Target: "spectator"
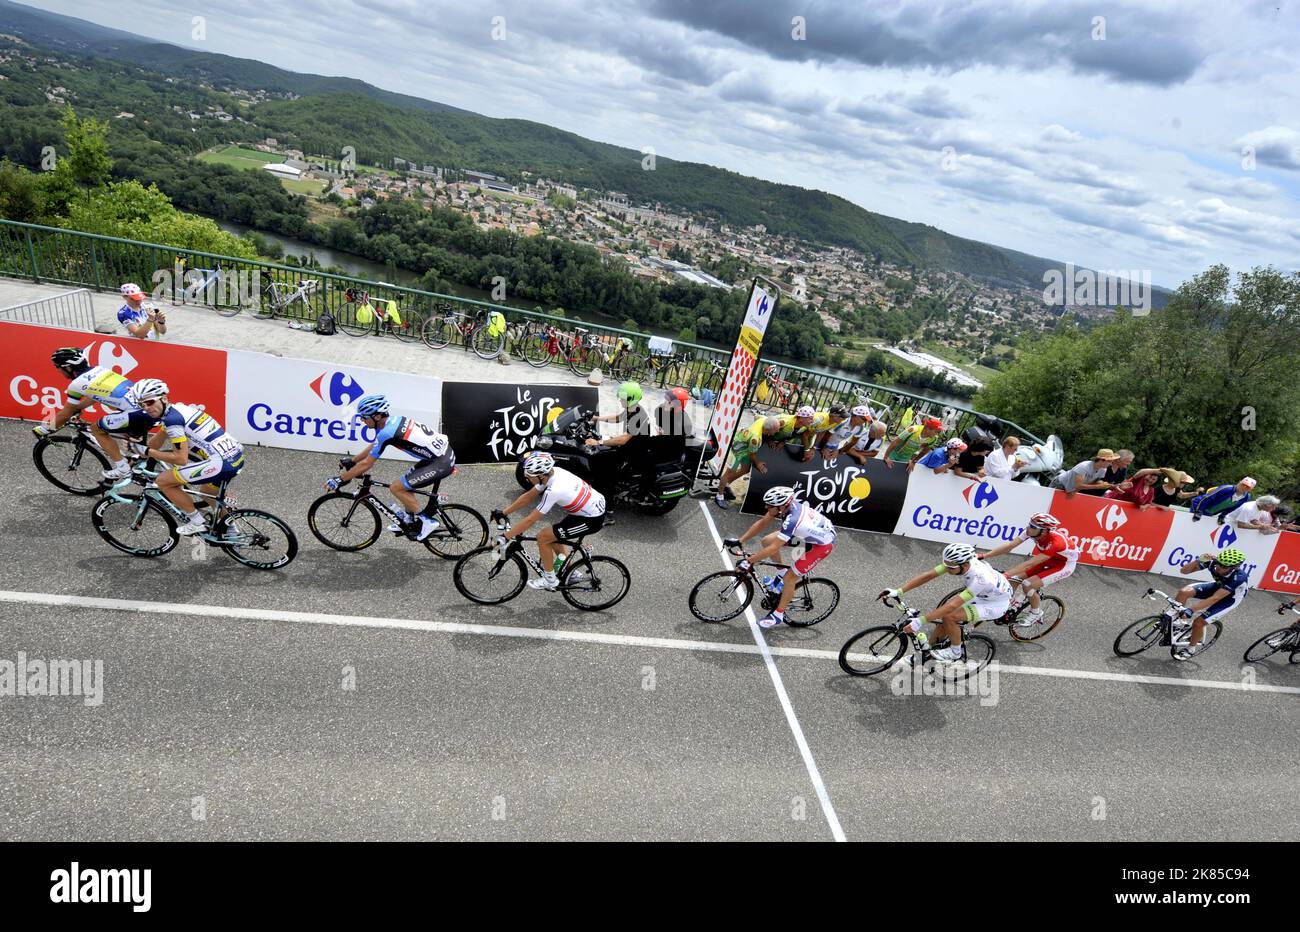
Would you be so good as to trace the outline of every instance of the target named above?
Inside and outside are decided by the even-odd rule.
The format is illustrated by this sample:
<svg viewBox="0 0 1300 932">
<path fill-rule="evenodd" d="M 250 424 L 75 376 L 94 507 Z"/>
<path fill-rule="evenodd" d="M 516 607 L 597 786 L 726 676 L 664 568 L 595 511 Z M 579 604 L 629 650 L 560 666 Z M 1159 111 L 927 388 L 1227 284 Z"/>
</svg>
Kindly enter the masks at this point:
<svg viewBox="0 0 1300 932">
<path fill-rule="evenodd" d="M 1271 495 L 1261 495 L 1257 501 L 1246 501 L 1235 510 L 1233 519 L 1238 529 L 1253 529 L 1265 534 L 1277 534 L 1282 528 L 1274 522 L 1273 514 L 1280 504 L 1280 499 Z"/>
<path fill-rule="evenodd" d="M 167 331 L 165 314 L 151 302 L 146 301 L 146 295 L 137 284 L 128 283 L 121 286 L 120 292 L 126 299 L 127 303 L 120 308 L 117 315 L 119 321 L 131 336 L 142 339 L 158 339 Z"/>
<path fill-rule="evenodd" d="M 850 452 L 857 442 L 869 434 L 872 418 L 868 405 L 862 404 L 852 408 L 848 419 L 842 421 L 819 438 L 823 459 L 829 463 L 834 462 L 841 452 Z M 855 457 L 861 461 L 861 457 Z"/>
<path fill-rule="evenodd" d="M 1257 481 L 1247 475 L 1234 486 L 1225 485 L 1214 487 L 1191 500 L 1191 509 L 1193 521 L 1198 521 L 1204 516 L 1209 515 L 1218 516 L 1218 523 L 1222 524 L 1228 515 L 1239 508 L 1251 498 L 1251 493 Z"/>
<path fill-rule="evenodd" d="M 1118 459 L 1106 470 L 1105 481 L 1115 488 L 1122 488 L 1129 477 L 1129 469 L 1134 459 L 1134 453 L 1126 449 L 1120 449 L 1116 454 Z M 1104 494 L 1100 491 L 1094 490 L 1087 494 L 1099 495 Z"/>
<path fill-rule="evenodd" d="M 967 478 L 978 478 L 967 474 L 961 473 L 958 468 L 960 456 L 967 448 L 967 444 L 960 439 L 954 438 L 947 441 L 945 445 L 932 451 L 920 460 L 919 464 L 930 468 L 937 474 L 942 474 L 950 470 Z"/>
<path fill-rule="evenodd" d="M 983 477 L 986 458 L 991 449 L 985 444 L 979 444 L 963 442 L 963 447 L 960 451 L 957 463 L 953 471 L 964 478 L 979 479 Z"/>
<path fill-rule="evenodd" d="M 1024 464 L 1015 454 L 1020 445 L 1020 439 L 1014 436 L 1008 436 L 1003 440 L 999 449 L 995 449 L 986 456 L 984 463 L 985 474 L 991 478 L 1014 479 L 1017 473 Z"/>
<path fill-rule="evenodd" d="M 1178 504 L 1203 492 L 1204 488 L 1184 491 L 1183 486 L 1195 483 L 1195 479 L 1186 473 L 1169 467 L 1159 469 L 1163 480 L 1154 487 L 1154 505 L 1165 508 Z"/>
<path fill-rule="evenodd" d="M 690 396 L 685 388 L 677 387 L 666 390 L 663 403 L 655 410 L 655 421 L 660 435 L 678 435 L 691 439 L 694 434 L 693 423 L 686 409 Z"/>
<path fill-rule="evenodd" d="M 1273 513 L 1273 519 L 1280 531 L 1300 531 L 1300 523 L 1294 522 L 1294 509 L 1285 504 L 1280 504 Z"/>
<path fill-rule="evenodd" d="M 1103 448 L 1090 460 L 1082 461 L 1070 470 L 1059 473 L 1051 483 L 1052 487 L 1064 490 L 1072 497 L 1077 492 L 1098 489 L 1104 490 L 1116 487 L 1104 479 L 1108 467 L 1118 459 L 1118 454 L 1107 448 Z"/>
<path fill-rule="evenodd" d="M 936 418 L 927 418 L 903 429 L 884 451 L 883 456 L 887 467 L 892 468 L 895 463 L 907 462 L 908 473 L 912 471 L 917 461 L 931 450 L 934 441 L 942 431 L 942 422 Z"/>
<path fill-rule="evenodd" d="M 886 444 L 886 439 L 888 428 L 886 421 L 876 419 L 870 424 L 866 436 L 860 438 L 852 448 L 844 451 L 860 463 L 864 463 L 869 458 L 881 456 Z"/>
<path fill-rule="evenodd" d="M 1129 481 L 1107 491 L 1103 497 L 1128 502 L 1137 506 L 1141 510 L 1146 511 L 1154 502 L 1156 488 L 1162 477 L 1162 470 L 1154 468 L 1139 469 Z"/>
</svg>

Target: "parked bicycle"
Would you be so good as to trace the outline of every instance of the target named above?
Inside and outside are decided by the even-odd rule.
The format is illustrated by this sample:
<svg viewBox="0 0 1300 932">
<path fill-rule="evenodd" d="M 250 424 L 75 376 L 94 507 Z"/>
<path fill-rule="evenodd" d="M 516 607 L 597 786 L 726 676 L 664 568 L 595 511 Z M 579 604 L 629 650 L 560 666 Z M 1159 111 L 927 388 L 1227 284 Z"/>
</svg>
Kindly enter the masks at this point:
<svg viewBox="0 0 1300 932">
<path fill-rule="evenodd" d="M 153 481 L 159 474 L 137 464 L 132 477 L 114 484 L 97 503 L 92 512 L 92 523 L 97 533 L 113 547 L 132 556 L 152 558 L 164 555 L 174 549 L 179 541 L 178 524 L 189 517 L 165 497 Z M 207 502 L 209 513 L 205 530 L 193 536 L 222 550 L 237 562 L 254 569 L 271 570 L 281 568 L 293 560 L 298 550 L 296 536 L 287 523 L 265 511 L 239 507 L 238 502 L 226 492 L 227 483 L 222 483 L 215 494 L 191 487 L 185 488 L 198 504 Z M 124 490 L 134 482 L 140 482 L 143 486 L 141 493 L 129 493 Z"/>
<path fill-rule="evenodd" d="M 900 597 L 885 597 L 883 603 L 896 609 L 904 616 L 895 622 L 867 628 L 846 641 L 839 654 L 839 664 L 846 673 L 856 676 L 870 676 L 884 672 L 898 664 L 911 647 L 911 663 L 935 663 L 931 659 L 932 651 L 949 646 L 946 638 L 922 642 L 910 628 L 912 621 L 922 616 L 921 612 L 908 606 Z M 987 667 L 995 657 L 996 647 L 992 639 L 984 635 L 966 631 L 963 623 L 961 660 L 948 664 L 934 664 L 934 674 L 955 680 L 966 679 Z"/>
<path fill-rule="evenodd" d="M 273 320 L 278 316 L 289 317 L 301 316 L 306 319 L 314 318 L 315 314 L 309 300 L 320 287 L 317 279 L 301 279 L 296 286 L 268 279 L 263 282 L 261 305 L 264 312 Z M 291 312 L 300 305 L 302 309 L 301 315 L 296 315 Z"/>
<path fill-rule="evenodd" d="M 654 382 L 660 388 L 671 386 L 686 386 L 689 375 L 689 366 L 692 360 L 687 353 L 656 354 L 651 353 L 638 368 L 638 373 L 633 377 L 640 381 Z"/>
<path fill-rule="evenodd" d="M 762 379 L 754 394 L 754 401 L 771 409 L 785 409 L 793 411 L 800 406 L 800 389 L 799 384 L 779 376 L 776 365 L 767 365 L 763 371 Z"/>
<path fill-rule="evenodd" d="M 311 532 L 324 545 L 339 551 L 358 552 L 371 546 L 379 540 L 386 522 L 389 529 L 397 527 L 396 535 L 414 541 L 414 531 L 406 530 L 398 515 L 375 493 L 373 477 L 367 472 L 360 478 L 358 487 L 351 491 L 338 490 L 321 495 L 308 508 L 308 522 Z M 456 559 L 487 542 L 488 526 L 482 515 L 471 507 L 450 503 L 445 493 L 438 493 L 438 504 L 433 516 L 440 524 L 422 543 L 430 552 L 444 559 Z M 340 469 L 350 469 L 356 464 L 351 459 L 342 459 Z M 418 498 L 427 498 L 428 492 L 412 490 Z"/>
<path fill-rule="evenodd" d="M 1179 635 L 1190 631 L 1194 613 L 1168 594 L 1153 588 L 1148 588 L 1142 598 L 1157 599 L 1164 598 L 1169 606 L 1160 614 L 1144 617 L 1126 627 L 1115 640 L 1113 650 L 1118 656 L 1127 657 L 1134 656 L 1158 644 L 1170 647 L 1171 655 L 1175 655 L 1185 644 L 1175 643 L 1175 620 L 1179 625 Z M 1206 619 L 1201 643 L 1193 656 L 1197 656 L 1215 643 L 1222 632 L 1222 622 L 1212 619 Z"/>
<path fill-rule="evenodd" d="M 482 605 L 498 605 L 512 600 L 523 591 L 530 572 L 540 577 L 545 573 L 538 559 L 524 547 L 524 542 L 537 540 L 532 536 L 521 535 L 514 538 L 500 552 L 495 546 L 485 546 L 465 554 L 457 563 L 453 573 L 453 581 L 458 591 L 469 600 Z M 583 611 L 597 611 L 613 607 L 625 597 L 630 589 L 631 577 L 627 567 L 616 558 L 593 554 L 583 535 L 570 542 L 572 548 L 559 572 L 559 592 L 570 605 Z M 492 517 L 500 534 L 510 530 L 510 522 L 499 512 L 493 512 Z"/>
<path fill-rule="evenodd" d="M 1277 653 L 1289 652 L 1289 662 L 1293 664 L 1300 663 L 1300 617 L 1297 620 L 1288 626 L 1266 634 L 1249 647 L 1244 654 L 1244 661 L 1254 663 L 1259 662 Z M 1300 598 L 1291 602 L 1278 605 L 1278 614 L 1283 615 L 1288 612 L 1300 616 Z"/>
<path fill-rule="evenodd" d="M 341 314 L 336 321 L 339 328 L 349 335 L 358 337 L 373 334 L 388 334 L 406 342 L 411 342 L 420 338 L 421 331 L 414 324 L 412 318 L 416 315 L 408 309 L 401 309 L 395 300 L 374 298 L 366 291 L 349 287 L 344 292 L 346 303 L 356 307 L 351 312 Z"/>
<path fill-rule="evenodd" d="M 1029 627 L 1015 627 L 1020 614 L 1030 608 L 1028 599 L 1013 607 L 1009 607 L 1004 615 L 991 621 L 998 626 L 1005 626 L 1013 639 L 1026 642 L 1040 640 L 1052 632 L 1064 618 L 1066 610 L 1063 600 L 1055 596 L 1040 593 L 1040 603 L 1043 613 L 1041 621 Z M 938 601 L 936 607 L 940 607 L 951 599 L 962 596 L 965 588 L 958 588 L 947 594 Z M 1011 577 L 1010 581 L 1014 586 L 1022 581 L 1020 577 Z M 974 622 L 974 627 L 978 627 L 985 622 L 981 620 Z"/>
<path fill-rule="evenodd" d="M 760 608 L 769 612 L 777 607 L 783 585 L 783 576 L 790 567 L 777 561 L 765 561 L 746 570 L 735 569 L 708 574 L 695 585 L 688 596 L 688 604 L 695 617 L 704 622 L 719 623 L 731 620 L 748 609 L 756 594 L 760 594 Z M 795 627 L 810 627 L 828 618 L 839 604 L 840 590 L 832 580 L 819 577 L 806 577 L 798 580 L 793 598 L 784 615 L 785 623 Z M 728 549 L 730 555 L 747 560 L 750 554 L 742 547 Z M 772 568 L 776 572 L 760 576 L 757 566 Z"/>
<path fill-rule="evenodd" d="M 429 347 L 437 349 L 443 348 L 454 342 L 458 342 L 481 358 L 487 360 L 496 359 L 505 345 L 505 323 L 503 314 L 481 310 L 471 313 L 443 304 L 440 313 L 430 317 L 423 327 L 422 338 Z"/>
<path fill-rule="evenodd" d="M 569 368 L 577 375 L 584 378 L 599 367 L 606 376 L 616 381 L 632 378 L 644 365 L 643 359 L 630 352 L 632 345 L 631 341 L 622 337 L 615 338 L 611 346 L 607 340 L 598 337 L 586 328 L 575 328 L 575 338 L 568 346 L 567 361 Z"/>
<path fill-rule="evenodd" d="M 555 362 L 567 365 L 573 338 L 563 333 L 554 324 L 544 324 L 526 339 L 523 350 L 525 361 L 534 367 L 541 368 Z"/>
<path fill-rule="evenodd" d="M 38 471 L 51 483 L 64 491 L 77 495 L 86 496 L 101 493 L 112 485 L 112 481 L 103 479 L 102 472 L 111 466 L 108 457 L 101 449 L 91 433 L 89 425 L 78 416 L 73 416 L 61 428 L 38 439 L 33 448 L 33 460 Z M 144 458 L 144 445 L 124 439 L 122 446 L 125 459 L 133 466 Z M 71 436 L 61 433 L 71 427 Z"/>
<path fill-rule="evenodd" d="M 254 295 L 245 296 L 240 290 L 236 275 L 219 265 L 213 269 L 194 268 L 184 272 L 180 289 L 173 288 L 172 306 L 197 305 L 210 307 L 222 316 L 231 317 L 238 315 L 246 307 L 255 306 Z"/>
</svg>

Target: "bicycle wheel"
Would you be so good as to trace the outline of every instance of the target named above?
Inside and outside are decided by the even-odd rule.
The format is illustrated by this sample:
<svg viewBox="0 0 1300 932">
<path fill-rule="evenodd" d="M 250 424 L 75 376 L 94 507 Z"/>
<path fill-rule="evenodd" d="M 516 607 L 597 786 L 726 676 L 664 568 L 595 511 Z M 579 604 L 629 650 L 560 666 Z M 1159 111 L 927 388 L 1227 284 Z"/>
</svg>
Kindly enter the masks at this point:
<svg viewBox="0 0 1300 932">
<path fill-rule="evenodd" d="M 581 554 L 566 561 L 560 583 L 561 595 L 575 608 L 586 611 L 596 611 L 610 608 L 622 601 L 630 589 L 631 577 L 625 565 L 611 556 Z"/>
<path fill-rule="evenodd" d="M 374 328 L 373 320 L 367 323 L 360 323 L 356 317 L 357 309 L 353 307 L 344 307 L 336 317 L 336 323 L 338 328 L 350 336 L 359 337 L 369 334 Z"/>
<path fill-rule="evenodd" d="M 238 509 L 229 512 L 217 525 L 213 535 L 221 540 L 219 544 L 236 562 L 254 569 L 273 570 L 286 566 L 296 555 L 298 546 L 295 534 L 285 522 L 271 514 L 253 509 Z"/>
<path fill-rule="evenodd" d="M 504 345 L 504 333 L 492 334 L 486 324 L 481 324 L 474 329 L 470 336 L 470 346 L 474 353 L 482 359 L 489 360 L 497 358 L 500 354 Z"/>
<path fill-rule="evenodd" d="M 543 333 L 530 333 L 524 339 L 522 347 L 523 358 L 529 365 L 539 368 L 546 367 L 552 360 L 553 356 L 549 337 Z"/>
<path fill-rule="evenodd" d="M 585 379 L 596 367 L 600 359 L 600 355 L 597 351 L 575 344 L 568 352 L 566 359 L 569 367 L 574 374 Z"/>
<path fill-rule="evenodd" d="M 878 674 L 892 667 L 902 658 L 907 646 L 907 638 L 891 625 L 870 627 L 852 637 L 842 646 L 838 659 L 839 664 L 846 673 L 856 676 L 868 676 Z"/>
<path fill-rule="evenodd" d="M 453 571 L 453 581 L 458 591 L 468 600 L 485 605 L 495 605 L 504 603 L 516 597 L 523 590 L 527 576 L 527 570 L 521 557 L 516 552 L 503 559 L 493 547 L 481 547 L 466 554 L 458 560 Z"/>
<path fill-rule="evenodd" d="M 1245 661 L 1253 663 L 1262 661 L 1273 654 L 1282 651 L 1292 651 L 1300 649 L 1300 645 L 1297 641 L 1295 628 L 1287 627 L 1272 632 L 1263 636 L 1248 648 L 1243 655 Z"/>
<path fill-rule="evenodd" d="M 958 680 L 965 679 L 978 673 L 990 664 L 996 652 L 996 646 L 993 640 L 986 635 L 963 632 L 964 660 L 945 665 L 937 665 L 935 669 L 936 676 Z"/>
<path fill-rule="evenodd" d="M 245 303 L 244 296 L 241 290 L 237 288 L 230 288 L 231 294 L 227 294 L 228 298 L 233 298 L 233 303 L 222 304 L 220 300 L 223 290 L 219 279 L 212 282 L 208 287 L 214 288 L 215 292 L 211 305 L 218 315 L 225 317 L 233 317 L 242 312 Z"/>
<path fill-rule="evenodd" d="M 97 502 L 92 512 L 92 524 L 99 535 L 116 549 L 133 556 L 156 557 L 170 552 L 179 542 L 175 520 L 157 502 L 146 498 L 143 503 L 139 494 L 121 495 L 122 501 L 106 496 Z"/>
<path fill-rule="evenodd" d="M 1043 613 L 1040 621 L 1028 627 L 1020 628 L 1013 624 L 1008 629 L 1013 639 L 1025 642 L 1033 641 L 1044 638 L 1058 626 L 1065 616 L 1065 605 L 1063 601 L 1055 596 L 1045 595 L 1040 595 L 1040 607 Z"/>
<path fill-rule="evenodd" d="M 750 604 L 754 595 L 754 585 L 750 576 L 734 571 L 721 571 L 707 575 L 694 586 L 688 597 L 688 605 L 693 615 L 701 621 L 713 623 L 726 622 L 740 615 Z"/>
<path fill-rule="evenodd" d="M 1157 615 L 1142 618 L 1125 628 L 1115 640 L 1113 650 L 1119 656 L 1124 657 L 1133 656 L 1144 651 L 1161 640 L 1163 623 L 1163 616 Z"/>
<path fill-rule="evenodd" d="M 399 341 L 406 342 L 414 342 L 423 339 L 424 316 L 411 309 L 399 309 L 399 317 L 402 323 L 389 328 Z"/>
<path fill-rule="evenodd" d="M 1193 656 L 1198 656 L 1210 648 L 1217 640 L 1222 632 L 1222 623 L 1217 621 L 1208 621 L 1205 626 L 1202 633 L 1202 639 L 1197 651 Z M 1171 647 L 1171 656 L 1176 653 L 1179 648 L 1187 645 L 1172 644 Z"/>
<path fill-rule="evenodd" d="M 33 448 L 33 460 L 38 471 L 51 483 L 62 490 L 77 495 L 92 495 L 101 491 L 107 483 L 100 474 L 110 466 L 107 456 L 88 439 L 64 436 L 46 436 L 38 440 Z"/>
<path fill-rule="evenodd" d="M 431 317 L 426 321 L 422 333 L 422 339 L 430 347 L 436 349 L 445 348 L 452 340 L 456 331 L 453 323 L 442 317 Z"/>
<path fill-rule="evenodd" d="M 444 559 L 459 559 L 470 551 L 482 547 L 487 543 L 488 533 L 487 523 L 480 513 L 470 507 L 456 504 L 447 504 L 439 507 L 436 514 L 441 526 L 423 543 L 431 552 Z"/>
<path fill-rule="evenodd" d="M 823 578 L 802 579 L 796 586 L 794 595 L 786 611 L 784 618 L 786 624 L 796 627 L 809 627 L 817 624 L 831 615 L 837 606 L 840 598 L 839 588 L 833 581 Z"/>
<path fill-rule="evenodd" d="M 313 535 L 326 546 L 339 551 L 358 552 L 378 542 L 382 529 L 381 517 L 376 508 L 367 500 L 352 494 L 341 492 L 332 492 L 321 496 L 313 502 L 308 511 L 308 524 Z"/>
</svg>

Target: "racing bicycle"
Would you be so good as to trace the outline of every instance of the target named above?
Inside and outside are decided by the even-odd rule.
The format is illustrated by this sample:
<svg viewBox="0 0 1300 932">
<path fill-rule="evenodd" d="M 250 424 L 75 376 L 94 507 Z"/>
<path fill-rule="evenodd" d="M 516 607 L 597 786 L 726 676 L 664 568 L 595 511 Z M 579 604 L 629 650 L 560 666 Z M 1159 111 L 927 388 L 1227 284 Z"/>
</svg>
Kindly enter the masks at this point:
<svg viewBox="0 0 1300 932">
<path fill-rule="evenodd" d="M 402 527 L 397 515 L 374 491 L 374 478 L 368 473 L 360 477 L 360 486 L 354 491 L 337 490 L 323 494 L 312 503 L 308 511 L 308 524 L 313 535 L 326 546 L 339 551 L 356 552 L 366 549 L 379 540 L 386 521 Z M 440 524 L 422 543 L 430 552 L 444 559 L 455 559 L 487 543 L 487 524 L 481 514 L 468 506 L 450 503 L 445 493 L 414 491 L 418 498 L 435 493 L 439 501 L 434 516 Z M 341 469 L 350 469 L 356 464 L 348 458 L 338 461 Z M 414 540 L 412 531 L 398 530 L 396 534 Z"/>
<path fill-rule="evenodd" d="M 411 342 L 420 338 L 422 328 L 412 320 L 418 315 L 410 309 L 397 307 L 396 303 L 381 299 L 373 300 L 369 292 L 349 287 L 344 291 L 346 304 L 356 305 L 356 309 L 349 314 L 341 314 L 336 319 L 337 326 L 348 335 L 359 337 L 373 333 L 390 334 L 402 341 Z"/>
<path fill-rule="evenodd" d="M 793 412 L 800 405 L 800 388 L 798 384 L 779 376 L 776 365 L 767 365 L 763 371 L 762 380 L 754 396 L 754 401 L 771 409 L 785 409 Z"/>
<path fill-rule="evenodd" d="M 1148 588 L 1142 597 L 1157 600 L 1164 597 L 1168 607 L 1159 614 L 1142 618 L 1126 627 L 1115 640 L 1113 648 L 1117 655 L 1123 657 L 1134 656 L 1157 644 L 1170 647 L 1171 655 L 1175 655 L 1182 645 L 1173 643 L 1173 625 L 1176 618 L 1190 629 L 1194 613 L 1168 594 L 1153 588 Z M 1212 619 L 1205 619 L 1205 627 L 1202 634 L 1202 640 L 1195 653 L 1199 655 L 1215 643 L 1222 632 L 1222 622 Z"/>
<path fill-rule="evenodd" d="M 521 535 L 513 539 L 501 550 L 494 546 L 484 546 L 465 554 L 457 563 L 453 572 L 453 581 L 458 591 L 469 600 L 484 605 L 498 605 L 512 600 L 522 592 L 530 571 L 540 578 L 544 571 L 538 558 L 526 551 L 524 544 L 537 538 Z M 626 565 L 611 557 L 593 554 L 583 535 L 568 543 L 572 548 L 559 572 L 559 592 L 569 604 L 580 610 L 595 611 L 611 608 L 622 600 L 630 589 L 631 577 Z M 504 514 L 495 510 L 491 516 L 501 534 L 512 526 Z"/>
<path fill-rule="evenodd" d="M 424 324 L 421 335 L 425 343 L 431 348 L 440 349 L 458 341 L 482 359 L 489 360 L 497 358 L 504 347 L 506 334 L 503 328 L 494 328 L 488 316 L 482 311 L 470 313 L 456 309 L 450 305 L 440 305 L 440 313 L 430 317 Z"/>
<path fill-rule="evenodd" d="M 694 586 L 688 597 L 688 604 L 695 617 L 704 622 L 717 623 L 729 621 L 748 609 L 756 594 L 761 594 L 761 608 L 769 612 L 777 607 L 783 583 L 781 576 L 791 567 L 780 562 L 764 561 L 745 570 L 737 569 L 708 574 Z M 833 581 L 818 577 L 804 577 L 796 583 L 794 595 L 786 611 L 784 623 L 796 627 L 807 627 L 815 625 L 829 617 L 838 605 L 841 591 Z M 756 566 L 771 567 L 778 570 L 778 575 L 760 576 Z M 750 555 L 742 548 L 731 548 L 728 553 L 747 560 Z"/>
<path fill-rule="evenodd" d="M 262 296 L 261 304 L 270 319 L 274 319 L 278 316 L 293 317 L 291 311 L 297 306 L 301 306 L 302 312 L 299 316 L 305 319 L 310 319 L 315 316 L 309 300 L 319 287 L 319 282 L 315 279 L 302 279 L 296 286 L 268 279 L 263 282 L 261 290 Z"/>
<path fill-rule="evenodd" d="M 638 365 L 635 377 L 638 381 L 652 382 L 663 388 L 670 386 L 685 386 L 689 373 L 689 366 L 692 360 L 687 353 L 651 353 L 646 357 L 638 360 Z"/>
<path fill-rule="evenodd" d="M 108 457 L 102 450 L 90 432 L 90 426 L 78 416 L 73 416 L 58 430 L 37 439 L 33 449 L 34 464 L 41 475 L 58 488 L 76 495 L 86 496 L 101 493 L 112 485 L 112 481 L 102 478 L 102 472 L 110 467 Z M 133 466 L 144 458 L 144 446 L 128 438 L 119 437 L 126 460 Z M 59 433 L 72 427 L 72 436 Z"/>
<path fill-rule="evenodd" d="M 900 598 L 886 596 L 883 600 L 885 605 L 896 609 L 904 616 L 895 622 L 867 628 L 846 641 L 839 654 L 838 663 L 846 673 L 856 676 L 869 676 L 882 673 L 899 663 L 911 646 L 913 664 L 919 654 L 921 664 L 932 663 L 931 656 L 934 650 L 948 646 L 946 639 L 922 643 L 908 625 L 922 613 L 910 607 Z M 934 674 L 955 680 L 966 679 L 984 669 L 992 662 L 996 649 L 994 641 L 987 636 L 962 630 L 962 659 L 948 664 L 934 663 Z"/>
<path fill-rule="evenodd" d="M 137 464 L 132 477 L 113 485 L 96 504 L 92 512 L 92 525 L 104 540 L 120 551 L 137 557 L 157 557 L 173 551 L 180 539 L 177 527 L 189 517 L 168 500 L 153 482 L 159 474 Z M 298 545 L 294 532 L 284 521 L 264 511 L 240 507 L 235 499 L 227 495 L 227 483 L 222 482 L 215 494 L 188 485 L 185 490 L 200 505 L 207 503 L 209 510 L 205 530 L 193 536 L 221 549 L 237 562 L 255 569 L 272 570 L 284 567 L 296 557 Z M 129 493 L 124 490 L 138 480 L 143 486 L 141 493 Z"/>
<path fill-rule="evenodd" d="M 1013 639 L 1026 642 L 1042 639 L 1052 632 L 1065 617 L 1066 608 L 1063 600 L 1055 596 L 1044 594 L 1040 592 L 1040 606 L 1043 611 L 1042 620 L 1031 628 L 1017 628 L 1015 625 L 1019 615 L 1030 608 L 1027 597 L 1019 606 L 1011 607 L 999 618 L 992 620 L 994 625 L 1005 626 Z M 960 597 L 965 588 L 957 588 L 939 600 L 936 607 L 940 607 L 955 597 Z M 1011 577 L 1010 582 L 1014 585 L 1022 581 L 1020 577 Z M 983 620 L 974 622 L 974 627 L 981 626 Z"/>
<path fill-rule="evenodd" d="M 1300 663 L 1300 618 L 1289 626 L 1276 630 L 1260 638 L 1245 651 L 1244 660 L 1251 663 L 1259 662 L 1276 653 L 1289 652 L 1289 661 L 1293 664 Z M 1277 614 L 1284 615 L 1287 611 L 1300 617 L 1300 599 L 1279 605 Z"/>
</svg>

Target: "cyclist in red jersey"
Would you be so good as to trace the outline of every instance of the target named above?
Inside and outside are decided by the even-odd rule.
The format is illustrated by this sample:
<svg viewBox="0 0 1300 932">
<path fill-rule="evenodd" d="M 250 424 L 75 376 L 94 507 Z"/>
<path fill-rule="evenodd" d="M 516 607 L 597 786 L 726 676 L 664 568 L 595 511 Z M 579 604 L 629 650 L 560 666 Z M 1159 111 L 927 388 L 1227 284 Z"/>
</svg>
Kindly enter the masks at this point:
<svg viewBox="0 0 1300 932">
<path fill-rule="evenodd" d="M 1048 513 L 1037 513 L 1030 517 L 1024 534 L 993 549 L 983 556 L 985 560 L 1011 551 L 1028 540 L 1035 542 L 1030 558 L 1006 572 L 1007 577 L 1018 576 L 1023 579 L 1016 588 L 1011 605 L 1012 610 L 1022 604 L 1027 593 L 1031 608 L 1018 617 L 1014 627 L 1027 628 L 1040 623 L 1043 616 L 1039 591 L 1047 585 L 1066 579 L 1074 572 L 1080 551 L 1071 544 L 1065 529 L 1060 527 L 1060 520 Z"/>
</svg>

